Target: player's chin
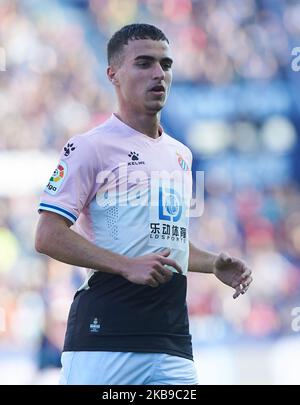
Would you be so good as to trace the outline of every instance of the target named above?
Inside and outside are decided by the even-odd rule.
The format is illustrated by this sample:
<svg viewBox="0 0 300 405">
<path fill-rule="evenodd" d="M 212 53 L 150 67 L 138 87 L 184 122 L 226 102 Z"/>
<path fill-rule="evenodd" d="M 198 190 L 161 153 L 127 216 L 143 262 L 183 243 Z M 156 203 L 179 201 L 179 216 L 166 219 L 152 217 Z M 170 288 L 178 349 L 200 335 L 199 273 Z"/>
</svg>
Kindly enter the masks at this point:
<svg viewBox="0 0 300 405">
<path fill-rule="evenodd" d="M 147 107 L 146 105 L 147 110 L 154 111 L 152 112 L 157 112 L 161 111 L 165 104 L 165 101 L 163 100 L 155 101 L 154 101 L 147 103 Z"/>
</svg>

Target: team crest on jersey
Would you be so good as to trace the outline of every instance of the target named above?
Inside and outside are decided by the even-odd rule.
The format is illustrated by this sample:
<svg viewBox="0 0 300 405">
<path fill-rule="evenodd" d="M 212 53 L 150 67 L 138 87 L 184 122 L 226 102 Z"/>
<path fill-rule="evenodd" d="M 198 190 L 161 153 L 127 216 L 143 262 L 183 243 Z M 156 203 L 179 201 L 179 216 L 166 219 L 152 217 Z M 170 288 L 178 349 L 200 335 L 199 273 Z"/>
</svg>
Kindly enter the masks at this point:
<svg viewBox="0 0 300 405">
<path fill-rule="evenodd" d="M 190 169 L 187 163 L 183 157 L 177 152 L 176 152 L 178 159 L 179 166 L 185 171 L 189 171 Z"/>
<path fill-rule="evenodd" d="M 59 190 L 66 176 L 67 172 L 67 166 L 65 162 L 64 161 L 60 161 L 57 167 L 54 171 L 47 185 L 45 190 L 48 194 L 53 195 L 55 195 Z"/>
</svg>

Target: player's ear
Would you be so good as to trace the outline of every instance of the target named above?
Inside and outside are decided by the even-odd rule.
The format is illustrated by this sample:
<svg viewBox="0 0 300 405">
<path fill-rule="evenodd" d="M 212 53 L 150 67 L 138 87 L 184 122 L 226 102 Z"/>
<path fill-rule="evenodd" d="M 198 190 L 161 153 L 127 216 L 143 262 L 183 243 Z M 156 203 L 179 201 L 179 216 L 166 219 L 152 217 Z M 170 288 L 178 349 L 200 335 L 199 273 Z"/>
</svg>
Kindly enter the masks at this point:
<svg viewBox="0 0 300 405">
<path fill-rule="evenodd" d="M 118 80 L 116 75 L 116 71 L 114 67 L 112 66 L 108 66 L 107 70 L 107 74 L 108 78 L 112 83 L 114 85 L 118 85 Z"/>
</svg>

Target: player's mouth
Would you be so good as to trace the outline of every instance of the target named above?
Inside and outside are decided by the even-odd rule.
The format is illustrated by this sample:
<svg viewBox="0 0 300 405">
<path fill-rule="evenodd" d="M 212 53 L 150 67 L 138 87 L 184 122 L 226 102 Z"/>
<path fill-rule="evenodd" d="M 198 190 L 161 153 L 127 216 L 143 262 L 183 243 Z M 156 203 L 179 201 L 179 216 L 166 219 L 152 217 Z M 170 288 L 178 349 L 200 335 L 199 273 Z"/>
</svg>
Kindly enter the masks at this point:
<svg viewBox="0 0 300 405">
<path fill-rule="evenodd" d="M 153 87 L 150 90 L 150 92 L 160 96 L 165 94 L 165 87 L 162 85 L 157 85 Z"/>
</svg>

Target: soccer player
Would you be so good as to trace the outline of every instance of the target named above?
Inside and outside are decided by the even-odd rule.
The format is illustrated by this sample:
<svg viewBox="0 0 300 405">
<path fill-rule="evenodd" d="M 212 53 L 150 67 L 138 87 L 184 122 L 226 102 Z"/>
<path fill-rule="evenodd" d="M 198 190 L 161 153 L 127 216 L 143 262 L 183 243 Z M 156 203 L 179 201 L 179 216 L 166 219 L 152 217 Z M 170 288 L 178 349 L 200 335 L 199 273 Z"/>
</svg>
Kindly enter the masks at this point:
<svg viewBox="0 0 300 405">
<path fill-rule="evenodd" d="M 60 261 L 89 269 L 86 280 L 76 293 L 70 310 L 62 357 L 61 384 L 134 384 L 138 385 L 165 384 L 198 384 L 194 365 L 186 302 L 186 271 L 213 274 L 224 283 L 234 288 L 234 298 L 244 294 L 252 280 L 251 271 L 242 261 L 224 253 L 214 254 L 198 249 L 189 242 L 188 205 L 191 195 L 191 176 L 192 154 L 186 146 L 166 134 L 160 125 L 160 112 L 166 102 L 172 79 L 172 58 L 168 40 L 161 30 L 149 24 L 133 24 L 124 27 L 113 35 L 108 44 L 108 62 L 107 75 L 115 89 L 118 101 L 118 110 L 105 122 L 85 134 L 74 136 L 62 150 L 59 163 L 43 193 L 39 207 L 40 216 L 36 236 L 36 250 Z"/>
</svg>

